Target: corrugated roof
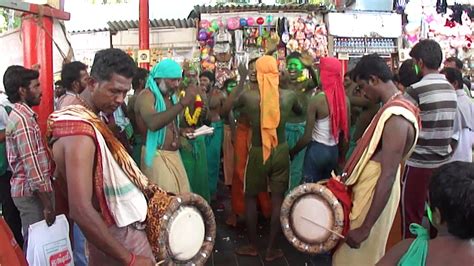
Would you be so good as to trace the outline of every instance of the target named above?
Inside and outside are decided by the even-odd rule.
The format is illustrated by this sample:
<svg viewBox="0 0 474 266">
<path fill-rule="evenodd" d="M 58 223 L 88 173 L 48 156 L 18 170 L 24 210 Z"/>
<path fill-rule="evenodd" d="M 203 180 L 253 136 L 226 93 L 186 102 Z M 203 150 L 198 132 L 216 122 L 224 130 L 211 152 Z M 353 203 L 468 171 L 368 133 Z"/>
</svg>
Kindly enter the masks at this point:
<svg viewBox="0 0 474 266">
<path fill-rule="evenodd" d="M 116 32 L 139 28 L 139 20 L 121 20 L 119 21 L 111 21 L 107 22 L 108 27 L 104 28 L 91 29 L 81 30 L 76 30 L 72 33 L 85 33 L 107 31 Z M 196 27 L 196 23 L 194 19 L 150 19 L 150 28 L 192 28 Z"/>
<path fill-rule="evenodd" d="M 306 4 L 299 4 L 277 5 L 241 5 L 232 4 L 228 5 L 223 5 L 209 6 L 203 5 L 199 6 L 195 6 L 193 10 L 189 13 L 188 19 L 200 19 L 201 14 L 220 13 L 243 12 L 251 12 L 256 11 L 264 13 L 268 13 L 289 12 L 314 12 L 325 13 L 328 11 L 325 6 Z"/>
<path fill-rule="evenodd" d="M 151 19 L 150 22 L 150 27 L 153 28 L 195 28 L 196 24 L 194 19 Z M 124 21 L 110 21 L 107 23 L 110 31 L 115 32 L 121 31 L 138 28 L 139 26 L 139 20 L 126 20 Z"/>
</svg>

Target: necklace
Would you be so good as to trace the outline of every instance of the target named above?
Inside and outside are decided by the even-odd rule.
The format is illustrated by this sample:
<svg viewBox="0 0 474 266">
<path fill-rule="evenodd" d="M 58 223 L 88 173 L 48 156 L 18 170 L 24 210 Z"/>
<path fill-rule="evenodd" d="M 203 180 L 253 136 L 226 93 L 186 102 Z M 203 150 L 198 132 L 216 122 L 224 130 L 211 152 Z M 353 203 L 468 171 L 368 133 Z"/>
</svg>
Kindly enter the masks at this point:
<svg viewBox="0 0 474 266">
<path fill-rule="evenodd" d="M 78 95 L 76 95 L 77 98 L 85 108 L 94 113 L 96 113 L 93 110 L 93 109 L 83 98 Z"/>
<path fill-rule="evenodd" d="M 184 111 L 184 116 L 186 121 L 189 126 L 192 126 L 197 125 L 198 122 L 202 111 L 203 103 L 201 96 L 197 94 L 195 99 L 194 106 L 195 110 L 191 116 L 189 107 L 186 107 Z M 181 98 L 185 96 L 185 91 L 183 91 L 179 94 Z"/>
<path fill-rule="evenodd" d="M 397 97 L 401 95 L 402 93 L 399 91 L 396 92 L 396 93 L 391 96 L 387 102 L 387 103 L 393 100 Z"/>
</svg>

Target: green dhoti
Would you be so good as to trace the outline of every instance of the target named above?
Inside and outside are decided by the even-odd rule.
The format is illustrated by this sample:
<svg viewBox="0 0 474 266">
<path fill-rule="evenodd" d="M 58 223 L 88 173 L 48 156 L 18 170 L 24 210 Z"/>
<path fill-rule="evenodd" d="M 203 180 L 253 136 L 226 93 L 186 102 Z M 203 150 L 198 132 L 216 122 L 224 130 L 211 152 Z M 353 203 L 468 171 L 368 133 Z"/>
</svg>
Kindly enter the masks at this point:
<svg viewBox="0 0 474 266">
<path fill-rule="evenodd" d="M 180 151 L 182 159 L 188 178 L 191 188 L 192 192 L 202 196 L 205 200 L 210 201 L 210 196 L 208 178 L 207 159 L 206 155 L 205 138 L 204 136 L 199 136 L 194 139 L 189 139 L 181 138 L 181 147 Z"/>
<path fill-rule="evenodd" d="M 290 165 L 290 172 L 289 185 L 288 192 L 294 188 L 301 184 L 301 182 L 303 175 L 303 165 L 306 149 L 305 148 L 295 155 Z M 299 123 L 286 123 L 285 128 L 286 137 L 290 150 L 295 146 L 299 139 L 303 137 L 305 128 L 306 122 L 301 122 Z"/>
<path fill-rule="evenodd" d="M 205 137 L 206 143 L 207 165 L 208 174 L 209 180 L 209 188 L 211 196 L 215 195 L 217 190 L 217 186 L 220 170 L 221 151 L 222 147 L 223 139 L 223 125 L 224 125 L 223 121 L 212 122 L 211 126 L 214 128 L 214 133 Z"/>
<path fill-rule="evenodd" d="M 142 137 L 139 135 L 134 135 L 133 149 L 132 153 L 132 157 L 137 165 L 137 166 L 141 166 L 141 157 L 142 145 L 144 145 Z"/>
</svg>

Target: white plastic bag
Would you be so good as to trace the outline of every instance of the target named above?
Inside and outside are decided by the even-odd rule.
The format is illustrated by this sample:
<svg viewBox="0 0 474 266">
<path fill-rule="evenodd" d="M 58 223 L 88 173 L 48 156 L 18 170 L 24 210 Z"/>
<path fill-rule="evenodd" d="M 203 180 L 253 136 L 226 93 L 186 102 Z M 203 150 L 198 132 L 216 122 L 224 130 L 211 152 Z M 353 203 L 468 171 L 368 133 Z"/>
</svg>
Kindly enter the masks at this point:
<svg viewBox="0 0 474 266">
<path fill-rule="evenodd" d="M 69 225 L 65 215 L 56 216 L 55 222 L 52 226 L 48 227 L 45 220 L 43 220 L 29 226 L 28 233 L 27 260 L 29 265 L 40 266 L 65 266 L 74 265 L 71 245 L 69 237 Z"/>
</svg>

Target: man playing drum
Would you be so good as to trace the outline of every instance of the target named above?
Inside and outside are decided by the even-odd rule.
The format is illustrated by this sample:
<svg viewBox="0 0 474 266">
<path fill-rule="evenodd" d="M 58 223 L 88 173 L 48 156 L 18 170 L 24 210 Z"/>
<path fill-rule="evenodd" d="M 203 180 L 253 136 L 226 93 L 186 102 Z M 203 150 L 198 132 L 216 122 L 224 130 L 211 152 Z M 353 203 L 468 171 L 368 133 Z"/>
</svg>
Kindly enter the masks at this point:
<svg viewBox="0 0 474 266">
<path fill-rule="evenodd" d="M 252 129 L 252 142 L 247 161 L 245 176 L 245 196 L 246 216 L 250 245 L 243 246 L 237 249 L 236 253 L 240 255 L 257 256 L 258 252 L 256 244 L 257 215 L 256 200 L 258 193 L 266 191 L 270 187 L 272 203 L 272 210 L 270 236 L 265 257 L 265 261 L 272 261 L 282 256 L 284 252 L 274 247 L 275 238 L 280 230 L 280 210 L 284 193 L 288 190 L 289 170 L 289 150 L 285 135 L 285 124 L 289 114 L 293 110 L 302 111 L 294 91 L 286 90 L 279 90 L 279 74 L 275 58 L 268 56 L 264 56 L 256 61 L 257 77 L 259 90 L 245 90 L 235 103 L 235 107 L 240 107 L 248 115 Z M 231 99 L 242 92 L 242 85 L 231 94 Z M 241 79 L 246 79 L 247 71 L 240 68 Z"/>
<path fill-rule="evenodd" d="M 153 265 L 154 259 L 145 231 L 140 227 L 147 217 L 147 203 L 143 194 L 132 182 L 130 178 L 139 171 L 133 160 L 119 143 L 114 147 L 108 147 L 103 140 L 108 138 L 102 132 L 109 132 L 109 137 L 113 139 L 113 135 L 99 117 L 99 111 L 110 115 L 122 104 L 131 84 L 136 68 L 134 61 L 124 52 L 118 49 L 107 49 L 98 52 L 95 57 L 87 87 L 78 98 L 84 106 L 74 105 L 52 114 L 48 122 L 48 137 L 56 167 L 55 176 L 62 192 L 67 195 L 70 216 L 79 226 L 89 243 L 89 265 Z M 121 167 L 117 162 L 125 162 Z"/>
<path fill-rule="evenodd" d="M 392 73 L 383 59 L 374 53 L 363 57 L 352 72 L 352 79 L 357 82 L 367 98 L 371 101 L 385 104 L 374 118 L 362 137 L 348 162 L 346 168 L 350 174 L 344 183 L 351 188 L 352 192 L 351 196 L 353 205 L 349 217 L 350 229 L 346 236 L 345 242 L 333 254 L 333 265 L 374 265 L 385 254 L 385 247 L 391 227 L 395 217 L 400 198 L 400 176 L 401 162 L 410 155 L 416 143 L 419 131 L 419 125 L 418 108 L 403 98 L 397 88 L 392 81 Z"/>
</svg>

